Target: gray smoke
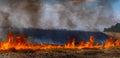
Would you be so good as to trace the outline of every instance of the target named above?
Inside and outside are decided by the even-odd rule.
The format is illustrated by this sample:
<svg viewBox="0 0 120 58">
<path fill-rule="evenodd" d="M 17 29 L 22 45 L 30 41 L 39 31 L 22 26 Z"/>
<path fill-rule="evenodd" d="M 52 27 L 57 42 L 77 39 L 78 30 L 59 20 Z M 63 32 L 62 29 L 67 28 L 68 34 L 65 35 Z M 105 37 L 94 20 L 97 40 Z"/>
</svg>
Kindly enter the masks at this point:
<svg viewBox="0 0 120 58">
<path fill-rule="evenodd" d="M 8 31 L 9 28 L 14 27 L 21 28 L 31 28 L 48 29 L 61 29 L 74 30 L 91 31 L 99 31 L 101 32 L 105 29 L 103 28 L 108 28 L 117 23 L 115 19 L 114 18 L 114 14 L 113 16 L 114 10 L 113 12 L 112 5 L 118 0 L 63 0 L 65 1 L 59 0 L 37 0 L 33 1 L 27 0 L 0 0 L 1 4 L 0 2 L 0 36 L 2 39 L 2 35 L 3 37 L 6 36 L 2 34 L 6 33 Z M 4 28 L 8 28 L 8 29 L 6 29 Z"/>
</svg>

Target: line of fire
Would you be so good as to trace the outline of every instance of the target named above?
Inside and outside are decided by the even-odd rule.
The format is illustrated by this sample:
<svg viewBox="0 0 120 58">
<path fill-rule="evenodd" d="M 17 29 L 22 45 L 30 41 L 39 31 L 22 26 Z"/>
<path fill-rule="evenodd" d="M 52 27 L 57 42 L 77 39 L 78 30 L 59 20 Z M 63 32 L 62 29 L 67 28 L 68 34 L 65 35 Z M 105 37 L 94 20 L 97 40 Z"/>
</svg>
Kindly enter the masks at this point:
<svg viewBox="0 0 120 58">
<path fill-rule="evenodd" d="M 93 40 L 95 40 L 94 36 L 90 36 L 89 41 L 85 42 L 86 41 L 80 41 L 79 44 L 75 44 L 76 40 L 75 42 L 76 38 L 74 38 L 71 40 L 67 40 L 66 44 L 62 45 L 56 44 L 31 44 L 27 43 L 27 40 L 25 36 L 23 35 L 17 36 L 13 36 L 15 35 L 11 32 L 8 32 L 8 40 L 6 41 L 1 41 L 0 44 L 0 50 L 7 50 L 11 49 L 20 50 L 28 49 L 33 50 L 48 49 L 61 49 L 59 48 L 68 49 L 82 49 L 86 48 L 91 49 L 106 49 L 112 47 L 120 47 L 120 39 L 116 39 L 115 41 L 112 37 L 108 37 L 110 38 L 106 40 L 105 43 L 100 43 L 102 44 L 95 43 L 95 41 Z"/>
</svg>

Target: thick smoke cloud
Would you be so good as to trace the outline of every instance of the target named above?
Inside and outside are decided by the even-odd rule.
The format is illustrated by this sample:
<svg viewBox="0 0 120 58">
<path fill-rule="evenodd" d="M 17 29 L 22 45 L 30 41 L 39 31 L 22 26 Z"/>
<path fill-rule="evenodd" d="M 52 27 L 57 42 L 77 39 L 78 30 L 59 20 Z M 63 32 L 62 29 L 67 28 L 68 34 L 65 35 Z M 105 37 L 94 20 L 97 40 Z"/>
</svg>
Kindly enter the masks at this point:
<svg viewBox="0 0 120 58">
<path fill-rule="evenodd" d="M 114 18 L 114 14 L 113 16 L 114 10 L 113 12 L 112 5 L 118 0 L 68 0 L 70 1 L 66 0 L 62 1 L 63 0 L 34 0 L 38 2 L 36 2 L 27 0 L 1 0 L 0 7 L 0 35 L 3 36 L 3 34 L 7 32 L 6 30 L 7 30 L 12 27 L 23 28 L 32 28 L 49 29 L 61 29 L 74 30 L 91 31 L 102 31 L 105 29 L 103 28 L 108 28 L 117 23 L 115 19 Z M 4 29 L 7 28 L 9 28 L 8 29 Z"/>
</svg>

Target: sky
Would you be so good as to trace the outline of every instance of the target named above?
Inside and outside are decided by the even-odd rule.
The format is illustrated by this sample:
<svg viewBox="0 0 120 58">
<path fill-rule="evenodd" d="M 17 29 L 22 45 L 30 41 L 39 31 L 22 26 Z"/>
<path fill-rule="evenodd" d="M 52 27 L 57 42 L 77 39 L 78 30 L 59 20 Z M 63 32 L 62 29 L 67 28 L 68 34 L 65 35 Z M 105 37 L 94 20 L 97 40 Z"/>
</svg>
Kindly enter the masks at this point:
<svg viewBox="0 0 120 58">
<path fill-rule="evenodd" d="M 15 2 L 15 3 L 5 2 L 10 0 L 0 0 L 0 38 L 5 38 L 6 37 L 6 34 L 9 29 L 6 29 L 4 27 L 13 27 L 13 28 L 19 28 L 19 29 L 25 28 L 25 29 L 29 29 L 29 28 L 38 28 L 38 29 L 51 29 L 54 30 L 54 29 L 57 30 L 57 29 L 66 29 L 66 30 L 93 31 L 96 32 L 103 32 L 104 31 L 104 28 L 109 28 L 117 23 L 120 23 L 120 0 L 116 1 L 116 2 L 112 2 L 112 1 L 115 1 L 115 0 L 79 0 L 79 3 L 73 3 L 71 0 L 66 0 L 67 2 L 65 2 L 63 0 L 56 0 L 56 1 L 63 1 L 59 3 L 54 2 L 54 0 L 51 1 L 51 0 L 46 0 L 46 2 L 48 2 L 48 3 L 39 3 L 39 4 L 34 4 L 34 3 L 21 3 L 19 2 L 17 3 Z M 112 8 L 111 8 L 111 4 L 109 3 L 111 1 L 112 2 Z M 100 3 L 97 3 L 96 1 L 100 1 Z M 114 15 L 114 20 L 113 17 L 111 15 Z M 18 1 L 18 0 L 14 0 L 14 1 Z M 41 0 L 41 1 L 45 1 L 45 0 Z M 21 0 L 19 0 L 20 2 Z"/>
<path fill-rule="evenodd" d="M 55 1 L 58 1 L 57 3 L 54 1 L 56 0 L 41 0 L 42 1 L 46 1 L 47 3 L 40 2 L 39 4 L 31 3 L 20 3 L 22 2 L 15 3 L 17 2 L 13 3 L 7 2 L 10 0 L 0 0 L 0 33 L 4 34 L 3 33 L 6 31 L 7 30 L 3 29 L 3 27 L 9 27 L 24 28 L 30 28 L 47 29 L 62 29 L 71 30 L 88 31 L 103 32 L 104 30 L 104 28 L 109 28 L 114 25 L 118 23 L 120 23 L 120 9 L 119 4 L 120 6 L 120 0 L 113 2 L 116 0 L 79 0 L 79 3 L 74 3 L 70 0 L 66 0 L 66 2 L 62 0 L 58 0 Z M 112 16 L 110 15 L 114 15 L 114 19 Z M 13 1 L 17 1 L 19 0 L 15 0 Z M 111 2 L 113 3 L 108 3 Z M 112 4 L 112 9 L 111 7 Z M 62 2 L 58 2 L 60 1 Z M 33 6 L 30 6 L 31 5 Z"/>
<path fill-rule="evenodd" d="M 120 24 L 120 0 L 118 1 L 113 5 L 114 15 L 118 20 Z"/>
</svg>

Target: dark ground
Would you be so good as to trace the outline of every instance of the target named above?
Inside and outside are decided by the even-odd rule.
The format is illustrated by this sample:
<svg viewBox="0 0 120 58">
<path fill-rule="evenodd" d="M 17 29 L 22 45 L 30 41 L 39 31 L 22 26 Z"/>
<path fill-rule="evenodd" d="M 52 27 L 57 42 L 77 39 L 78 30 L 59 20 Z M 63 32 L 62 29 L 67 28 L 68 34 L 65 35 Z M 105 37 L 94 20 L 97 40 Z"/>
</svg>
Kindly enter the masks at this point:
<svg viewBox="0 0 120 58">
<path fill-rule="evenodd" d="M 0 51 L 0 58 L 120 58 L 120 48 L 113 48 L 109 49 L 85 49 L 79 50 L 75 49 L 71 50 L 73 49 L 56 49 L 42 50 L 30 51 L 32 50 L 26 50 L 22 51 L 24 50 L 20 51 L 11 50 L 9 51 Z"/>
</svg>

